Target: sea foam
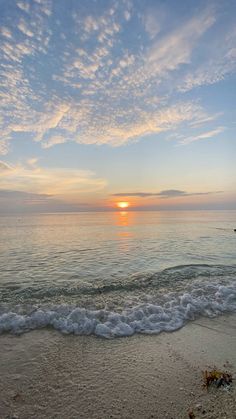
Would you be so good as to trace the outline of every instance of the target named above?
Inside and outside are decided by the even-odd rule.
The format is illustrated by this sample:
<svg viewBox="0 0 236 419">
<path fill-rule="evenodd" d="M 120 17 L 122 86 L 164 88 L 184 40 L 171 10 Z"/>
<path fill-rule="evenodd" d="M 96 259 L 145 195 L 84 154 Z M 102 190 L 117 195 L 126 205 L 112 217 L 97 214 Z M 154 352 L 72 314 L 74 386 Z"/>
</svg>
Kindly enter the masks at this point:
<svg viewBox="0 0 236 419">
<path fill-rule="evenodd" d="M 112 338 L 126 336 L 130 336 L 136 333 L 151 334 L 157 334 L 163 331 L 170 332 L 178 329 L 184 326 L 187 322 L 195 319 L 201 316 L 212 317 L 228 312 L 236 312 L 236 285 L 235 281 L 228 281 L 225 285 L 208 281 L 209 282 L 193 283 L 187 292 L 182 292 L 176 293 L 170 292 L 163 295 L 160 304 L 160 300 L 138 304 L 117 312 L 106 309 L 95 310 L 63 304 L 55 306 L 32 307 L 32 312 L 22 313 L 18 310 L 9 310 L 1 313 L 0 318 L 0 333 L 8 332 L 16 334 L 20 334 L 28 331 L 47 327 L 51 327 L 65 334 L 86 335 L 94 335 L 106 338 Z"/>
</svg>

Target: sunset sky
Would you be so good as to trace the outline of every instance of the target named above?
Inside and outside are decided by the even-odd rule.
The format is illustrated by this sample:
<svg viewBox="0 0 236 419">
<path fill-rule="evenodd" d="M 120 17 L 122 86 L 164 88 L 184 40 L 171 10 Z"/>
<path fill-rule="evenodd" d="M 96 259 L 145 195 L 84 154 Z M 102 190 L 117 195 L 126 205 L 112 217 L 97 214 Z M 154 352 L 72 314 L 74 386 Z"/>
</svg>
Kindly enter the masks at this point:
<svg viewBox="0 0 236 419">
<path fill-rule="evenodd" d="M 0 179 L 0 212 L 43 211 L 70 211 L 114 209 L 118 201 L 130 203 L 129 209 L 236 209 L 236 111 L 236 2 L 232 0 L 217 1 L 109 0 L 0 0 L 1 96 Z"/>
</svg>

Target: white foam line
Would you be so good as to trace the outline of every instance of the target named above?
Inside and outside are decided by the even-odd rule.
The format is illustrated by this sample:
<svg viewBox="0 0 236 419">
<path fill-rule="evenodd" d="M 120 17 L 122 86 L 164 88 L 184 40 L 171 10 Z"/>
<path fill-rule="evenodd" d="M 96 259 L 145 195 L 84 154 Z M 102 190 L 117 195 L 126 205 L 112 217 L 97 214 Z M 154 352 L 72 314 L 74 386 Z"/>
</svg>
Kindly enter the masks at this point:
<svg viewBox="0 0 236 419">
<path fill-rule="evenodd" d="M 187 322 L 195 319 L 201 316 L 213 317 L 226 312 L 232 312 L 236 311 L 236 283 L 232 282 L 227 285 L 222 285 L 209 283 L 204 284 L 204 288 L 197 289 L 194 285 L 192 292 L 186 292 L 177 296 L 173 297 L 173 293 L 167 294 L 164 299 L 165 303 L 163 305 L 147 303 L 124 310 L 122 313 L 111 312 L 106 310 L 88 310 L 84 308 L 61 305 L 51 309 L 37 309 L 30 314 L 24 315 L 11 311 L 3 313 L 0 317 L 0 333 L 9 332 L 17 334 L 36 329 L 47 327 L 51 327 L 64 333 L 72 333 L 78 335 L 89 335 L 93 334 L 102 337 L 109 338 L 134 335 L 134 333 L 157 334 L 163 331 L 169 332 L 179 329 Z"/>
</svg>

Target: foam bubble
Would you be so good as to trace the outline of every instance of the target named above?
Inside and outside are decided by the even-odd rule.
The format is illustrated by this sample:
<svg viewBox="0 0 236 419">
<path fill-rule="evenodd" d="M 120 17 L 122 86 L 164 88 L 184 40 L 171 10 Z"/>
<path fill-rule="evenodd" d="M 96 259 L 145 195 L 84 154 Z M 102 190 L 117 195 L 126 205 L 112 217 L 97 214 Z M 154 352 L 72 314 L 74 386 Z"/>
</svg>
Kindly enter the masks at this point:
<svg viewBox="0 0 236 419">
<path fill-rule="evenodd" d="M 40 328 L 51 327 L 63 333 L 81 335 L 94 335 L 107 338 L 126 336 L 130 336 L 136 333 L 157 334 L 163 331 L 170 332 L 180 328 L 189 321 L 193 320 L 201 316 L 213 317 L 228 312 L 236 312 L 236 283 L 232 281 L 224 285 L 217 283 L 192 283 L 188 291 L 177 294 L 172 292 L 163 296 L 161 305 L 159 301 L 148 302 L 130 307 L 120 312 L 113 312 L 105 309 L 101 310 L 94 310 L 68 305 L 60 305 L 53 307 L 45 307 L 37 308 L 26 314 L 16 310 L 11 310 L 4 312 L 0 315 L 0 333 L 8 332 L 17 334 Z"/>
</svg>

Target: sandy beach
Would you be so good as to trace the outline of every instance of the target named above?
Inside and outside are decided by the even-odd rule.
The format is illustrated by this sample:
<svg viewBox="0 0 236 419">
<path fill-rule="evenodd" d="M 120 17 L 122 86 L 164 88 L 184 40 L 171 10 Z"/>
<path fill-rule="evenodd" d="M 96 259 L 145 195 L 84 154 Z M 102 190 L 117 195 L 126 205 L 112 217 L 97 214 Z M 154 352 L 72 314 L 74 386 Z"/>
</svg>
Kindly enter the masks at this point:
<svg viewBox="0 0 236 419">
<path fill-rule="evenodd" d="M 219 418 L 236 419 L 236 387 L 234 382 L 230 391 L 220 388 L 212 388 L 208 391 L 202 387 L 202 370 L 214 366 L 230 370 L 234 377 L 236 373 L 236 315 L 231 315 L 212 319 L 202 319 L 189 324 L 180 330 L 173 333 L 164 333 L 155 336 L 137 335 L 127 338 L 108 340 L 87 336 L 65 336 L 51 330 L 35 331 L 21 336 L 3 335 L 0 338 L 1 359 L 0 364 L 0 419 L 13 418 L 25 419 L 36 418 L 82 418 L 86 419 L 131 418 L 147 419 L 152 418 L 188 418 L 188 410 L 192 409 L 196 418 Z"/>
</svg>

